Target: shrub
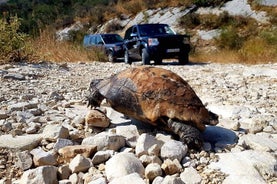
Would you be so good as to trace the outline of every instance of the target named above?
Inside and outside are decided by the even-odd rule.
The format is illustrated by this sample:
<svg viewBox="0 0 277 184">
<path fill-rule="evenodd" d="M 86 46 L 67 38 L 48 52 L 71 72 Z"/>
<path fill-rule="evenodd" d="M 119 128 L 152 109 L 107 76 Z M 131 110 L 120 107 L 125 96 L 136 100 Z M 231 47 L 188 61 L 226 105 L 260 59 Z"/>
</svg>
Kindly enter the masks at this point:
<svg viewBox="0 0 277 184">
<path fill-rule="evenodd" d="M 0 33 L 1 31 L 0 38 L 0 63 L 12 62 L 16 62 L 25 61 L 31 59 L 32 53 L 32 51 L 28 41 L 29 41 L 29 38 L 27 34 L 22 33 L 18 32 L 20 24 L 20 20 L 15 16 L 8 19 L 0 19 Z"/>
<path fill-rule="evenodd" d="M 234 27 L 232 26 L 228 26 L 222 29 L 220 36 L 216 39 L 216 41 L 217 45 L 221 48 L 225 49 L 229 49 L 234 50 L 241 48 L 243 41 L 244 41 L 242 37 L 238 34 L 238 30 Z"/>
</svg>

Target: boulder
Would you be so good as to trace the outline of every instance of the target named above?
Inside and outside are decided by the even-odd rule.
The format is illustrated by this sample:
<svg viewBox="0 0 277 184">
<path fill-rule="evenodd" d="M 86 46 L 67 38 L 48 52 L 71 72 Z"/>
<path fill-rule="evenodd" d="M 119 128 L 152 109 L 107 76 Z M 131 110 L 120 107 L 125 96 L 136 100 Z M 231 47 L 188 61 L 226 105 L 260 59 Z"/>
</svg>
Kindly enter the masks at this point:
<svg viewBox="0 0 277 184">
<path fill-rule="evenodd" d="M 51 184 L 58 183 L 57 176 L 57 168 L 53 166 L 41 166 L 34 169 L 31 169 L 24 172 L 20 180 L 20 184 L 38 183 L 49 184 Z"/>
<path fill-rule="evenodd" d="M 176 159 L 180 162 L 182 159 L 186 154 L 188 150 L 188 148 L 186 144 L 185 146 L 182 142 L 174 140 L 169 141 L 165 142 L 161 148 L 160 154 L 162 159 L 164 160 L 169 159 L 173 160 Z"/>
<path fill-rule="evenodd" d="M 128 175 L 133 173 L 137 173 L 142 177 L 143 177 L 145 170 L 141 162 L 134 154 L 130 153 L 119 153 L 115 155 L 110 159 L 106 162 L 106 173 L 108 181 L 110 181 L 110 183 L 113 179 Z"/>
</svg>

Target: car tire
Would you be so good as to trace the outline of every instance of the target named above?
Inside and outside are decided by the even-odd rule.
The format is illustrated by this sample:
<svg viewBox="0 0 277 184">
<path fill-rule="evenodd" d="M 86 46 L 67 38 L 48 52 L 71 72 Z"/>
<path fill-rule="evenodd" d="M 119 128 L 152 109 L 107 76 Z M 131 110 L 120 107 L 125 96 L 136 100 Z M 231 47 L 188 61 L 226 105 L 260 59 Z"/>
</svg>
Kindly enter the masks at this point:
<svg viewBox="0 0 277 184">
<path fill-rule="evenodd" d="M 142 51 L 141 55 L 142 59 L 143 66 L 144 65 L 150 65 L 150 58 L 149 54 L 145 48 L 143 48 Z"/>
<path fill-rule="evenodd" d="M 179 56 L 179 64 L 182 65 L 188 64 L 189 60 L 189 56 L 188 53 L 185 53 Z"/>
<path fill-rule="evenodd" d="M 131 64 L 132 63 L 130 58 L 129 55 L 128 50 L 125 50 L 124 53 L 124 60 L 125 64 Z"/>
<path fill-rule="evenodd" d="M 162 58 L 156 58 L 154 61 L 155 65 L 161 65 L 162 63 Z"/>
<path fill-rule="evenodd" d="M 114 57 L 112 51 L 109 51 L 107 57 L 108 57 L 108 61 L 111 62 L 115 62 L 116 59 Z"/>
</svg>

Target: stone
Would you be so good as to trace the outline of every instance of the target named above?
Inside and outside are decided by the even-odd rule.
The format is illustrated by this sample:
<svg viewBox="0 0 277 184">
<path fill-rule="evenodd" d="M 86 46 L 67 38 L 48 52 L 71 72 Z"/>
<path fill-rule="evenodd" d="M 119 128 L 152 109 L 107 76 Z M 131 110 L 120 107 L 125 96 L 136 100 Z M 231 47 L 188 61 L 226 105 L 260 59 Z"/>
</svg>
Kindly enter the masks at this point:
<svg viewBox="0 0 277 184">
<path fill-rule="evenodd" d="M 30 169 L 33 163 L 33 161 L 30 153 L 28 152 L 30 151 L 21 151 L 23 152 L 18 152 L 16 153 L 17 159 L 16 165 L 23 170 L 25 170 Z"/>
<path fill-rule="evenodd" d="M 101 133 L 94 135 L 96 136 L 91 136 L 83 139 L 82 144 L 83 145 L 96 145 L 98 151 L 101 150 L 112 150 L 117 151 L 121 148 L 125 146 L 126 143 L 124 138 L 123 136 L 111 134 L 107 132 L 101 132 Z"/>
<path fill-rule="evenodd" d="M 200 184 L 202 179 L 201 175 L 197 172 L 197 170 L 192 167 L 187 167 L 189 168 L 185 168 L 183 172 L 180 175 L 181 180 L 185 183 L 188 184 Z"/>
<path fill-rule="evenodd" d="M 106 161 L 113 155 L 113 151 L 109 150 L 105 150 L 107 151 L 100 151 L 96 152 L 92 159 L 92 163 L 95 165 L 102 163 Z"/>
<path fill-rule="evenodd" d="M 69 164 L 69 167 L 72 172 L 73 173 L 84 172 L 88 170 L 91 166 L 92 165 L 91 161 L 80 154 L 79 154 L 73 158 Z"/>
<path fill-rule="evenodd" d="M 46 152 L 40 148 L 35 148 L 37 149 L 34 149 L 30 152 L 33 156 L 33 162 L 36 167 L 40 166 L 49 165 L 57 165 L 57 162 L 55 156 L 49 152 Z"/>
<path fill-rule="evenodd" d="M 126 144 L 132 147 L 135 147 L 137 142 L 138 136 L 139 138 L 139 133 L 137 127 L 134 125 L 127 125 L 125 126 L 117 126 L 116 129 L 116 134 L 125 137 L 126 141 Z"/>
<path fill-rule="evenodd" d="M 62 179 L 64 180 L 60 180 L 59 179 L 58 184 L 72 184 L 72 182 L 68 179 Z"/>
<path fill-rule="evenodd" d="M 62 148 L 68 146 L 72 146 L 74 144 L 73 141 L 72 141 L 69 139 L 58 138 L 55 144 L 54 145 L 53 149 L 56 151 L 57 151 Z"/>
<path fill-rule="evenodd" d="M 151 163 L 156 163 L 160 165 L 162 164 L 162 160 L 157 156 L 153 155 L 143 155 L 140 157 L 139 158 L 144 166 L 146 166 Z"/>
<path fill-rule="evenodd" d="M 66 165 L 62 165 L 58 167 L 58 172 L 57 170 L 58 174 L 58 178 L 61 180 L 66 179 L 70 178 L 69 177 L 72 173 L 69 167 L 69 165 L 65 164 Z"/>
<path fill-rule="evenodd" d="M 24 151 L 25 150 L 30 150 L 38 146 L 38 145 L 42 139 L 42 136 L 39 134 L 33 134 L 18 136 L 13 137 L 12 135 L 8 134 L 6 135 L 1 135 L 0 138 L 0 147 L 8 148 L 13 149 Z"/>
<path fill-rule="evenodd" d="M 97 147 L 94 145 L 74 145 L 72 146 L 67 146 L 62 148 L 58 150 L 58 152 L 64 160 L 69 162 L 72 159 L 79 154 L 83 155 L 84 157 L 89 158 L 96 153 Z"/>
<path fill-rule="evenodd" d="M 152 181 L 158 176 L 162 176 L 162 170 L 160 165 L 156 163 L 152 163 L 148 165 L 147 165 L 145 169 L 145 177 L 151 181 Z"/>
<path fill-rule="evenodd" d="M 100 127 L 105 128 L 109 126 L 110 124 L 110 120 L 106 115 L 105 113 L 99 110 L 95 109 L 91 109 L 87 114 L 85 118 L 86 129 L 87 128 L 96 127 Z"/>
<path fill-rule="evenodd" d="M 182 167 L 180 163 L 177 159 L 174 159 L 173 161 L 169 159 L 166 159 L 163 163 L 161 167 L 167 176 L 168 175 L 172 175 L 178 173 L 180 173 L 182 171 Z"/>
<path fill-rule="evenodd" d="M 110 159 L 106 162 L 106 175 L 109 182 L 111 182 L 113 179 L 128 175 L 134 173 L 138 173 L 142 178 L 144 175 L 145 170 L 140 160 L 132 153 L 119 153 L 115 155 Z"/>
<path fill-rule="evenodd" d="M 181 180 L 182 179 L 173 175 L 167 175 L 163 180 L 161 184 L 186 184 Z"/>
<path fill-rule="evenodd" d="M 173 140 L 165 142 L 161 148 L 160 154 L 162 159 L 164 160 L 169 159 L 173 160 L 176 159 L 180 162 L 182 159 L 186 154 L 188 150 L 188 148 L 186 144 L 185 146 L 182 142 L 178 141 Z"/>
<path fill-rule="evenodd" d="M 131 173 L 131 174 L 123 176 L 116 178 L 109 183 L 112 184 L 130 184 L 128 183 L 132 182 L 132 184 L 145 184 L 145 182 L 142 178 L 138 173 Z"/>
<path fill-rule="evenodd" d="M 43 130 L 43 138 L 51 141 L 55 141 L 59 138 L 63 138 L 66 139 L 69 137 L 69 130 L 63 126 L 62 125 L 54 124 L 49 124 L 51 125 L 46 125 L 46 126 Z"/>
<path fill-rule="evenodd" d="M 21 74 L 17 73 L 9 73 L 3 76 L 5 77 L 2 78 L 6 79 L 21 80 L 25 80 L 25 76 Z"/>
<path fill-rule="evenodd" d="M 107 184 L 107 182 L 105 178 L 103 177 L 101 177 L 97 179 L 89 182 L 88 184 Z"/>
<path fill-rule="evenodd" d="M 37 108 L 38 104 L 37 103 L 25 102 L 21 102 L 19 103 L 13 104 L 9 106 L 8 105 L 8 110 L 11 111 L 23 111 L 27 109 Z"/>
<path fill-rule="evenodd" d="M 136 155 L 140 156 L 144 154 L 148 154 L 148 149 L 152 147 L 152 146 L 156 144 L 157 145 L 161 146 L 162 144 L 162 142 L 158 140 L 153 136 L 149 134 L 144 133 L 140 135 L 137 141 L 137 144 L 135 150 Z"/>
<path fill-rule="evenodd" d="M 222 153 L 216 154 L 220 157 L 218 162 L 213 162 L 208 166 L 213 169 L 219 169 L 228 175 L 224 181 L 225 184 L 238 183 L 244 184 L 259 183 L 266 183 L 266 179 L 273 176 L 276 176 L 276 171 L 274 171 L 274 164 L 276 164 L 276 159 L 274 156 L 267 152 L 258 151 L 254 150 L 245 150 L 247 151 L 232 153 Z"/>
<path fill-rule="evenodd" d="M 49 184 L 58 183 L 57 176 L 57 168 L 54 166 L 41 166 L 34 169 L 31 169 L 24 172 L 20 180 L 20 184 L 38 183 Z"/>
<path fill-rule="evenodd" d="M 255 150 L 270 152 L 276 152 L 277 150 L 277 140 L 273 138 L 271 134 L 267 133 L 262 133 L 258 134 L 251 134 L 243 135 L 240 139 L 238 145 L 246 144 L 245 145 L 245 146 Z"/>
<path fill-rule="evenodd" d="M 0 110 L 0 120 L 3 119 L 5 119 L 9 117 L 8 113 L 6 111 L 2 110 Z"/>
</svg>

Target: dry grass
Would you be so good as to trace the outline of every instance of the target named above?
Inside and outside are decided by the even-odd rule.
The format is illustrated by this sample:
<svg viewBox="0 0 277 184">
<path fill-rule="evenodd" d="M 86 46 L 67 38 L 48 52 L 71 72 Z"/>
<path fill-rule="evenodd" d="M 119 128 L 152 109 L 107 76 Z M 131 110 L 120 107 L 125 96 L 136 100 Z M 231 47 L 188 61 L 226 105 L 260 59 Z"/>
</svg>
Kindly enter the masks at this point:
<svg viewBox="0 0 277 184">
<path fill-rule="evenodd" d="M 81 44 L 77 45 L 72 44 L 74 43 L 68 42 L 56 41 L 54 34 L 49 31 L 50 30 L 43 32 L 42 32 L 39 38 L 33 40 L 33 46 L 35 54 L 39 60 L 42 60 L 56 62 L 68 62 L 89 61 L 105 61 L 105 57 L 104 54 L 99 51 L 92 50 L 88 50 L 84 48 L 83 48 Z"/>
</svg>

